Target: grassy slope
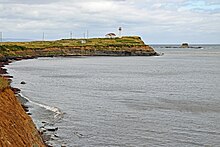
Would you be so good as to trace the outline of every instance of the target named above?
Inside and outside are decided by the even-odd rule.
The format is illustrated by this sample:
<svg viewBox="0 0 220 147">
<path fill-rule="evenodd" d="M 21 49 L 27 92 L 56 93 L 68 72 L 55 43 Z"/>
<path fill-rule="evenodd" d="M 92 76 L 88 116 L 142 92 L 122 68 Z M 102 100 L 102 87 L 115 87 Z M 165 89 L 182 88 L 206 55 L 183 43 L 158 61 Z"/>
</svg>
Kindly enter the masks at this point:
<svg viewBox="0 0 220 147">
<path fill-rule="evenodd" d="M 8 81 L 4 79 L 4 78 L 0 76 L 0 91 L 4 90 L 5 88 L 9 87 L 9 85 Z"/>
<path fill-rule="evenodd" d="M 65 39 L 54 41 L 43 41 L 21 42 L 8 42 L 0 43 L 0 58 L 11 56 L 12 57 L 17 57 L 38 56 L 54 56 L 75 54 L 76 55 L 98 55 L 102 54 L 110 55 L 112 51 L 116 51 L 115 55 L 120 54 L 120 50 L 122 52 L 128 51 L 133 52 L 140 50 L 142 50 L 146 52 L 154 52 L 154 50 L 150 47 L 144 44 L 140 37 L 136 36 L 126 36 L 128 37 L 116 38 L 101 38 L 79 39 Z M 82 43 L 81 40 L 86 40 L 86 43 Z M 97 51 L 101 51 L 101 53 L 99 52 Z"/>
<path fill-rule="evenodd" d="M 116 46 L 127 45 L 134 46 L 145 45 L 141 38 L 137 36 L 133 36 L 131 37 L 113 38 L 98 38 L 84 39 L 88 41 L 85 43 L 81 43 L 81 40 L 85 40 L 83 39 L 65 39 L 54 41 L 41 41 L 23 42 L 9 42 L 1 43 L 0 48 L 2 50 L 7 51 L 7 49 L 14 50 L 15 50 L 36 49 L 52 47 L 64 47 L 69 46 L 67 47 L 76 46 L 95 46 L 93 45 L 102 46 Z"/>
</svg>

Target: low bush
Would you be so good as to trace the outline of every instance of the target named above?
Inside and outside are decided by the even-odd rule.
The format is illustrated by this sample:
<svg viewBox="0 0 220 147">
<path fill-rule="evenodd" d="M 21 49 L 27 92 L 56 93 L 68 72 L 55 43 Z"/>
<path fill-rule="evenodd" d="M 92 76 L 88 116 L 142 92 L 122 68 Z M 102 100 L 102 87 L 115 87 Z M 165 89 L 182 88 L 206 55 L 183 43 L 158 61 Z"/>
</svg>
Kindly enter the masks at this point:
<svg viewBox="0 0 220 147">
<path fill-rule="evenodd" d="M 8 81 L 1 76 L 0 77 L 0 91 L 4 90 L 5 88 L 9 87 L 9 85 Z"/>
</svg>

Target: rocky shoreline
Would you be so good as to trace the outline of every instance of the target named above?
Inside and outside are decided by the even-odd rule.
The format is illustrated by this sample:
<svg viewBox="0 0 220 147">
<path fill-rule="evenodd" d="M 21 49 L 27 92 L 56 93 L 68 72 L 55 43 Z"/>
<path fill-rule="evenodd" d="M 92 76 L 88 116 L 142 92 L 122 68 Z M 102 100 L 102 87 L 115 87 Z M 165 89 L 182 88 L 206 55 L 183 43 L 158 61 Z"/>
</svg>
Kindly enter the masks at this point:
<svg viewBox="0 0 220 147">
<path fill-rule="evenodd" d="M 20 90 L 16 88 L 13 88 L 9 86 L 5 88 L 0 90 L 0 114 L 1 112 L 0 121 L 0 146 L 4 147 L 17 146 L 31 146 L 42 147 L 47 146 L 42 139 L 40 135 L 40 133 L 36 128 L 35 124 L 33 123 L 32 119 L 28 114 L 28 109 L 25 105 L 25 102 L 21 102 L 16 96 L 19 92 Z M 5 64 L 8 64 L 8 62 L 0 62 L 0 70 L 1 74 L 0 75 L 4 81 L 8 81 L 10 84 L 12 76 L 7 76 L 7 71 L 3 68 Z"/>
<path fill-rule="evenodd" d="M 4 147 L 7 146 L 35 146 L 42 147 L 47 146 L 44 142 L 40 134 L 32 120 L 33 119 L 29 116 L 30 114 L 27 106 L 25 106 L 26 101 L 23 99 L 18 98 L 18 95 L 20 91 L 20 89 L 16 88 L 14 88 L 9 85 L 10 86 L 0 91 L 0 105 L 1 109 L 0 110 L 1 114 L 0 118 L 0 134 L 1 138 L 0 142 L 0 146 Z M 6 60 L 1 60 L 0 65 L 0 76 L 6 81 L 10 84 L 12 80 L 13 77 L 8 75 L 7 71 L 4 67 L 10 63 L 12 61 Z"/>
<path fill-rule="evenodd" d="M 43 146 L 52 147 L 54 143 L 53 144 L 53 140 L 55 140 L 55 138 L 58 138 L 56 132 L 58 129 L 59 128 L 55 127 L 47 122 L 42 122 L 43 125 L 38 128 L 37 129 L 35 125 L 32 120 L 31 121 L 32 125 L 34 125 L 35 127 L 35 131 L 37 131 L 39 136 L 36 136 L 42 141 L 41 143 L 43 144 L 36 144 L 43 147 Z M 25 112 L 25 115 L 31 119 L 32 118 L 29 116 L 33 115 L 29 112 L 29 107 L 25 104 L 29 101 L 20 95 L 21 90 L 10 86 L 8 90 L 14 93 L 10 96 L 15 97 L 16 97 L 16 105 L 20 105 L 22 109 L 23 110 L 14 110 L 17 111 L 24 111 L 21 113 Z M 13 76 L 9 76 L 7 72 L 7 69 L 3 68 L 6 66 L 4 65 L 8 65 L 13 61 L 18 61 L 23 59 L 21 58 L 10 58 L 10 60 L 2 61 L 0 63 L 0 76 L 2 77 L 10 83 L 12 82 L 12 80 Z M 0 140 L 0 146 L 2 143 L 2 146 L 6 146 L 8 145 L 4 145 L 4 140 Z M 0 129 L 3 129 L 4 131 L 4 127 L 9 127 L 7 126 L 0 126 Z M 21 138 L 12 137 L 19 141 Z M 61 147 L 65 147 L 67 145 L 63 144 L 62 143 Z M 4 91 L 0 91 L 0 95 L 2 93 L 4 93 Z M 26 59 L 34 59 L 32 58 L 23 58 Z M 1 99 L 2 101 L 6 101 L 7 100 Z M 22 133 L 26 133 L 28 132 L 24 132 Z M 13 129 L 12 130 L 13 132 Z M 28 143 L 28 140 L 27 141 Z"/>
<path fill-rule="evenodd" d="M 39 117 L 36 122 L 36 120 L 34 121 L 41 136 L 41 137 L 46 145 L 49 147 L 57 146 L 66 147 L 65 141 L 64 143 L 60 138 L 58 133 L 57 132 L 59 128 L 56 126 L 55 125 L 56 121 L 58 121 L 63 118 L 63 114 L 60 110 L 59 113 L 59 117 L 57 113 L 54 113 L 54 111 L 49 111 L 52 113 L 48 116 L 51 118 L 47 120 L 43 119 L 39 119 Z M 16 95 L 19 100 L 23 105 L 23 107 L 27 114 L 31 116 L 32 114 L 33 107 L 39 106 L 34 102 L 34 103 L 30 100 L 26 98 L 21 94 L 23 93 L 20 93 Z M 47 111 L 50 110 L 44 107 L 45 106 L 40 106 L 42 111 Z M 34 120 L 33 116 L 32 119 Z M 42 105 L 41 103 L 40 105 Z"/>
</svg>

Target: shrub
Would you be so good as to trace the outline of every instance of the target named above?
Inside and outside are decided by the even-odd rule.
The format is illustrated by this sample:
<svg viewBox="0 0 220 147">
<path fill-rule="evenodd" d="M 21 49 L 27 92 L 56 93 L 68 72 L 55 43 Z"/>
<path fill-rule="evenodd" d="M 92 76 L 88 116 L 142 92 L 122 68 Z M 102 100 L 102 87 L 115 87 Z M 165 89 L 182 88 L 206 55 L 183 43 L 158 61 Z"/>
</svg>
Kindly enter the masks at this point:
<svg viewBox="0 0 220 147">
<path fill-rule="evenodd" d="M 7 80 L 0 76 L 0 91 L 4 90 L 5 88 L 9 87 L 9 84 Z"/>
</svg>

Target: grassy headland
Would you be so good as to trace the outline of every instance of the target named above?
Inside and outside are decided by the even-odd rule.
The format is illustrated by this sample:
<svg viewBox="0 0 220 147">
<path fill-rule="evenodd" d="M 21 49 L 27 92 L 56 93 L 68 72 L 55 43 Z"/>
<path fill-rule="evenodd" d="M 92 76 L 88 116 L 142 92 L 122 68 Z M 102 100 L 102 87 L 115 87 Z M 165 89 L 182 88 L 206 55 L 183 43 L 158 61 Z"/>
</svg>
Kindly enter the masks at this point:
<svg viewBox="0 0 220 147">
<path fill-rule="evenodd" d="M 54 56 L 67 56 L 71 55 L 82 56 L 103 56 L 101 55 L 108 56 L 145 56 L 156 55 L 156 52 L 149 46 L 144 44 L 140 37 L 136 36 L 127 36 L 129 37 L 115 38 L 102 38 L 80 39 L 65 39 L 54 41 L 43 41 L 21 42 L 6 42 L 0 43 L 0 59 L 3 59 L 5 57 L 11 58 L 16 57 L 23 57 Z"/>
<path fill-rule="evenodd" d="M 118 46 L 127 45 L 132 46 L 141 45 L 145 45 L 141 38 L 137 36 L 133 36 L 131 37 L 113 38 L 99 38 L 83 39 L 65 39 L 54 41 L 41 41 L 23 42 L 7 42 L 1 43 L 1 49 L 7 49 L 5 48 L 16 50 L 24 50 L 28 48 L 31 49 L 40 49 L 51 47 L 64 47 L 69 46 L 67 47 L 84 46 L 107 46 L 105 47 L 112 46 Z M 87 43 L 82 43 L 82 40 L 85 40 L 86 42 Z"/>
</svg>

